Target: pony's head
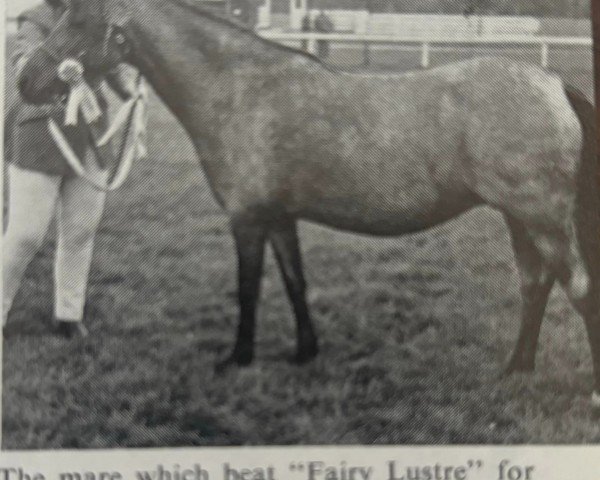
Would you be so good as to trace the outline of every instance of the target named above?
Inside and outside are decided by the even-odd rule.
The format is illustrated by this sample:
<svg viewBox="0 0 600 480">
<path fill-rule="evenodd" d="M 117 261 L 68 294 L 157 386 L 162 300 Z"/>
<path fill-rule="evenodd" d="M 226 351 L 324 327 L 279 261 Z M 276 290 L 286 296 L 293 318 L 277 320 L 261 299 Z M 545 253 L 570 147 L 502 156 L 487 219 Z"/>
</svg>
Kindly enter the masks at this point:
<svg viewBox="0 0 600 480">
<path fill-rule="evenodd" d="M 87 79 L 103 75 L 120 63 L 125 61 L 129 48 L 125 30 L 127 16 L 124 14 L 122 0 L 63 0 L 65 11 L 45 42 L 31 52 L 19 75 L 18 84 L 21 95 L 27 101 L 33 103 L 46 103 L 58 94 L 65 93 L 65 84 L 58 78 L 58 66 L 65 60 L 70 58 L 78 60 L 84 65 Z"/>
</svg>

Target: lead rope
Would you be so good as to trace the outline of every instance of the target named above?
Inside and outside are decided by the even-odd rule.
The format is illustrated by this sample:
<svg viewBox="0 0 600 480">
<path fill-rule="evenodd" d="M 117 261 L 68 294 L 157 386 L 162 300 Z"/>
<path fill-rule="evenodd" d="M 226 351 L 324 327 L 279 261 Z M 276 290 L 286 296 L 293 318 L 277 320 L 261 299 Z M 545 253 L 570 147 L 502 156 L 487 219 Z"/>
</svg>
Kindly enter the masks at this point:
<svg viewBox="0 0 600 480">
<path fill-rule="evenodd" d="M 145 107 L 147 100 L 147 89 L 140 74 L 138 72 L 135 94 L 121 106 L 105 133 L 95 143 L 93 150 L 98 154 L 96 149 L 107 145 L 114 135 L 125 125 L 125 129 L 119 147 L 117 158 L 117 167 L 112 180 L 101 181 L 97 176 L 87 170 L 81 160 L 74 151 L 62 130 L 51 117 L 48 121 L 48 128 L 51 136 L 67 162 L 74 172 L 97 189 L 106 192 L 115 190 L 122 186 L 130 173 L 135 159 L 147 156 L 147 151 L 144 143 L 145 131 Z M 66 60 L 59 68 L 59 76 L 71 86 L 65 116 L 65 125 L 77 125 L 80 112 L 87 124 L 98 120 L 102 114 L 94 93 L 83 79 L 83 68 L 80 63 L 75 60 Z M 133 141 L 130 141 L 130 135 L 133 130 Z M 127 148 L 128 143 L 132 144 Z"/>
</svg>

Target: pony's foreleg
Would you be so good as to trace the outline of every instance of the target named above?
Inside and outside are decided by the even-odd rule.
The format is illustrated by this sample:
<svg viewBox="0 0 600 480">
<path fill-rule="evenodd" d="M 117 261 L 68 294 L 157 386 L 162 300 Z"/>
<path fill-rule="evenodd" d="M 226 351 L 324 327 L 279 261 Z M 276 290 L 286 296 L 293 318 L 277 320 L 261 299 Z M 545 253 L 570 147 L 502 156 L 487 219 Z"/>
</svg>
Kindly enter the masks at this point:
<svg viewBox="0 0 600 480">
<path fill-rule="evenodd" d="M 217 365 L 217 370 L 221 370 L 232 364 L 247 365 L 252 362 L 254 354 L 254 344 L 257 304 L 260 292 L 260 284 L 263 271 L 264 250 L 266 239 L 266 229 L 263 223 L 253 218 L 237 217 L 232 219 L 232 226 L 238 260 L 238 296 L 240 312 L 236 343 L 232 353 L 228 358 Z"/>
<path fill-rule="evenodd" d="M 519 336 L 511 358 L 505 370 L 505 374 L 510 374 L 516 372 L 532 371 L 535 366 L 535 356 L 544 313 L 550 292 L 555 282 L 555 277 L 546 266 L 542 257 L 535 245 L 529 236 L 524 225 L 518 220 L 506 215 L 506 220 L 510 233 L 515 255 L 515 259 L 521 283 L 520 287 L 522 300 L 521 322 Z"/>
<path fill-rule="evenodd" d="M 269 236 L 285 285 L 297 321 L 297 352 L 295 358 L 296 363 L 304 363 L 315 357 L 318 352 L 317 340 L 306 302 L 306 285 L 304 277 L 296 221 L 288 216 L 277 221 L 270 231 Z"/>
</svg>

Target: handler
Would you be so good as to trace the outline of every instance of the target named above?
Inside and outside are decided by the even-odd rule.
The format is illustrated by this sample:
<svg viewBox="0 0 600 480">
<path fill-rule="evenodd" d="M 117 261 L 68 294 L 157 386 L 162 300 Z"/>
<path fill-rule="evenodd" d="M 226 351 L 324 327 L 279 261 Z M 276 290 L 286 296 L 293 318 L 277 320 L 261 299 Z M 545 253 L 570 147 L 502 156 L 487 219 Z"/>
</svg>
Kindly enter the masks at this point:
<svg viewBox="0 0 600 480">
<path fill-rule="evenodd" d="M 103 212 L 106 194 L 75 175 L 67 163 L 48 131 L 47 120 L 52 117 L 60 126 L 64 123 L 65 107 L 58 99 L 56 103 L 39 106 L 19 102 L 7 122 L 9 151 L 9 207 L 8 224 L 3 243 L 3 321 L 4 325 L 26 268 L 40 247 L 52 218 L 56 215 L 57 233 L 54 272 L 54 325 L 58 333 L 68 338 L 87 336 L 87 330 L 83 323 L 84 306 L 95 235 Z M 45 0 L 43 3 L 21 14 L 18 20 L 17 50 L 13 60 L 18 78 L 30 50 L 43 42 L 64 11 L 62 0 Z M 111 147 L 95 150 L 104 162 L 96 160 L 97 155 L 92 152 L 90 128 L 81 120 L 77 125 L 63 127 L 64 134 L 77 156 L 85 159 L 87 169 L 94 170 L 100 180 L 108 177 L 106 168 L 112 157 Z M 135 87 L 120 68 L 105 79 L 122 99 L 129 97 Z M 102 111 L 106 114 L 107 104 L 100 81 L 92 85 Z"/>
<path fill-rule="evenodd" d="M 314 28 L 316 32 L 325 33 L 332 33 L 334 30 L 334 25 L 330 17 L 321 9 L 314 21 Z M 329 57 L 330 49 L 329 41 L 325 40 L 317 40 L 317 55 L 320 59 L 325 60 Z"/>
</svg>

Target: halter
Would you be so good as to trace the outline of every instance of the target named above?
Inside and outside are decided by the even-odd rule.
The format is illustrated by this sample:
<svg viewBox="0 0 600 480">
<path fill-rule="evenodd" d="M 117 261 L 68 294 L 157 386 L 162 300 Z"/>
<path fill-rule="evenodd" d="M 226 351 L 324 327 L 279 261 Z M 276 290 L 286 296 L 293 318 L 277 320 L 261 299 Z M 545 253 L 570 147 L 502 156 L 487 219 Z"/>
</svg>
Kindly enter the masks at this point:
<svg viewBox="0 0 600 480">
<path fill-rule="evenodd" d="M 115 41 L 122 57 L 126 57 L 129 53 L 129 48 L 126 49 L 127 39 L 121 31 L 125 26 L 127 24 L 130 17 L 130 12 L 124 2 L 118 2 L 115 6 L 120 9 L 117 14 L 113 13 L 113 21 L 111 21 L 108 14 L 106 4 L 102 3 L 102 17 L 105 21 L 106 30 L 105 28 L 102 54 L 104 59 L 108 58 L 111 38 L 115 37 Z M 114 22 L 114 18 L 118 19 Z"/>
<path fill-rule="evenodd" d="M 122 50 L 120 53 L 124 58 L 129 52 L 129 50 L 123 51 L 127 42 L 127 40 L 123 34 L 119 31 L 123 28 L 112 23 L 108 23 L 105 31 L 103 43 L 103 58 L 108 58 L 110 43 L 111 39 L 115 36 L 115 41 L 118 47 Z"/>
</svg>

